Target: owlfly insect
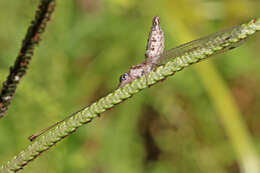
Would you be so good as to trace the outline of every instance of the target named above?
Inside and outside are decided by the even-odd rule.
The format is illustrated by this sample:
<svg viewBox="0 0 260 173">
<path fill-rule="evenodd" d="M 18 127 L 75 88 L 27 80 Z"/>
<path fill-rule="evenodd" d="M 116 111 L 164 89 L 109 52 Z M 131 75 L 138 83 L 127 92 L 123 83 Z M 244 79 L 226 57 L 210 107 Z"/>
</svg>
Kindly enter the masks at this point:
<svg viewBox="0 0 260 173">
<path fill-rule="evenodd" d="M 173 59 L 178 58 L 182 61 L 188 61 L 196 56 L 199 57 L 200 55 L 206 57 L 212 56 L 230 50 L 239 46 L 252 34 L 256 31 L 260 30 L 259 28 L 260 22 L 255 19 L 247 24 L 243 24 L 218 32 L 212 34 L 176 47 L 162 53 L 162 54 L 153 56 L 148 58 L 146 57 L 145 61 L 130 68 L 128 72 L 120 76 L 120 82 L 119 87 L 122 87 L 131 82 L 144 75 L 147 75 L 150 71 L 154 70 L 157 66 L 162 65 Z"/>
<path fill-rule="evenodd" d="M 251 35 L 260 30 L 260 19 L 254 19 L 247 23 L 240 25 L 218 32 L 212 34 L 176 47 L 164 52 L 164 35 L 162 30 L 160 26 L 160 18 L 157 16 L 153 18 L 152 25 L 147 44 L 144 62 L 131 67 L 128 72 L 120 76 L 120 80 L 119 89 L 127 84 L 128 84 L 144 75 L 146 76 L 146 81 L 149 73 L 154 70 L 160 65 L 166 64 L 169 61 L 173 61 L 176 59 L 181 62 L 190 64 L 195 62 L 194 59 L 197 61 L 205 58 L 211 56 L 233 49 L 239 46 Z M 31 136 L 28 138 L 32 141 L 36 138 L 55 126 L 76 114 L 75 113 L 63 120 L 58 122 L 51 126 L 41 131 L 37 134 Z"/>
</svg>

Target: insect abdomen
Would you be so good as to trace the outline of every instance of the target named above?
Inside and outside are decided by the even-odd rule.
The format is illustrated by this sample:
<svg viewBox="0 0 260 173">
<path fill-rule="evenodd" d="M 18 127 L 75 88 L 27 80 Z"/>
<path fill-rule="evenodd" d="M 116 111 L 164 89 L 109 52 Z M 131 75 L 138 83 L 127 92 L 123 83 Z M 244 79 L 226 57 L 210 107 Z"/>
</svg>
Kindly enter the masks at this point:
<svg viewBox="0 0 260 173">
<path fill-rule="evenodd" d="M 147 61 L 152 60 L 152 58 L 157 57 L 163 53 L 164 49 L 164 34 L 160 26 L 160 20 L 159 16 L 155 16 L 153 19 L 152 24 L 151 31 L 150 31 L 147 43 L 146 51 L 145 56 Z"/>
</svg>

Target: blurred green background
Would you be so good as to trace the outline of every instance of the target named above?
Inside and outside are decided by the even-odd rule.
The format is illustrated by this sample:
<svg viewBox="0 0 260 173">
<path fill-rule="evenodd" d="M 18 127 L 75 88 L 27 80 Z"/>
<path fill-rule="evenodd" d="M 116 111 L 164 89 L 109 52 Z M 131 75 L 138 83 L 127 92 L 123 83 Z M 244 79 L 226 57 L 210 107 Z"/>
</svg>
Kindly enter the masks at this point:
<svg viewBox="0 0 260 173">
<path fill-rule="evenodd" d="M 128 173 L 149 172 L 155 173 L 159 172 L 198 173 L 204 172 L 219 173 L 240 173 L 238 158 L 229 136 L 225 128 L 233 126 L 232 120 L 224 125 L 221 115 L 229 114 L 230 110 L 236 110 L 246 127 L 248 139 L 252 138 L 254 150 L 260 154 L 260 61 L 259 57 L 260 33 L 248 40 L 242 47 L 187 68 L 155 86 L 138 93 L 132 98 L 101 115 L 101 117 L 86 125 L 24 168 L 24 172 L 46 172 L 50 173 L 69 172 L 115 173 L 120 172 Z M 110 92 L 117 87 L 120 75 L 127 71 L 129 67 L 143 61 L 147 39 L 153 16 L 159 15 L 166 39 L 166 50 L 188 41 L 188 32 L 197 38 L 225 28 L 246 22 L 255 17 L 260 17 L 260 0 L 254 0 L 162 0 L 158 1 L 154 0 L 72 0 L 64 1 L 58 0 L 56 10 L 39 46 L 36 51 L 27 74 L 20 83 L 13 101 L 5 118 L 0 120 L 0 162 L 4 163 L 30 144 L 27 137 L 78 110 Z M 34 0 L 13 1 L 0 1 L 0 82 L 4 81 L 17 55 L 28 26 L 33 18 L 38 2 Z M 233 98 L 235 104 L 221 108 L 221 100 L 225 104 L 226 98 Z M 225 86 L 227 92 L 209 92 Z M 208 67 L 215 70 L 214 76 L 206 71 Z M 213 99 L 217 97 L 223 100 Z"/>
</svg>

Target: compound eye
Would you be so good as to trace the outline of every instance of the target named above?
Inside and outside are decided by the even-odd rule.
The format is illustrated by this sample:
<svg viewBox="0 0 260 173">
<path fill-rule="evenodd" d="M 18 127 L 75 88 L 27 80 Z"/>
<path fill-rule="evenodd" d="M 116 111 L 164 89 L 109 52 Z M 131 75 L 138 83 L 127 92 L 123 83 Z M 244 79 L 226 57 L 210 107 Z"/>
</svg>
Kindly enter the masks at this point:
<svg viewBox="0 0 260 173">
<path fill-rule="evenodd" d="M 126 80 L 128 76 L 127 72 L 126 74 L 125 72 L 122 76 L 121 74 L 119 81 L 121 82 Z"/>
</svg>

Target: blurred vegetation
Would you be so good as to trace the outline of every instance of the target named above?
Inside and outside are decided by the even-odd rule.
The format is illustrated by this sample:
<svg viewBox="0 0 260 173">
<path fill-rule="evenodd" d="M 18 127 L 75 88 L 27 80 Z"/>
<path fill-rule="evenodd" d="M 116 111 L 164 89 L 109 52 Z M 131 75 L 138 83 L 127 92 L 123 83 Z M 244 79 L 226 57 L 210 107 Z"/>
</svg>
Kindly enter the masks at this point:
<svg viewBox="0 0 260 173">
<path fill-rule="evenodd" d="M 188 29 L 199 37 L 247 21 L 252 18 L 260 16 L 260 2 L 256 0 L 247 1 L 243 0 L 215 1 L 184 0 L 178 1 L 163 0 L 159 1 L 151 0 L 138 1 L 134 0 L 86 0 L 58 1 L 56 11 L 43 36 L 43 40 L 37 49 L 27 74 L 18 87 L 17 92 L 5 118 L 0 120 L 0 159 L 3 163 L 11 158 L 30 143 L 27 137 L 76 111 L 109 92 L 117 86 L 119 76 L 131 66 L 143 61 L 146 42 L 153 16 L 157 15 L 161 16 L 161 24 L 166 36 L 166 50 L 180 44 L 184 34 L 177 23 L 184 23 Z M 228 136 L 218 114 L 216 103 L 209 94 L 206 85 L 198 71 L 192 67 L 186 69 L 170 78 L 160 84 L 145 90 L 127 101 L 102 115 L 100 119 L 94 121 L 79 130 L 25 168 L 25 172 L 112 172 L 193 172 L 239 173 L 238 162 Z M 258 114 L 260 110 L 260 76 L 258 48 L 260 43 L 259 33 L 241 47 L 232 51 L 201 63 L 200 68 L 203 72 L 203 65 L 210 63 L 216 67 L 219 76 L 228 88 L 228 94 L 232 95 L 257 149 L 260 153 L 260 118 Z M 38 4 L 38 1 L 28 0 L 19 2 L 9 1 L 0 1 L 0 82 L 4 81 L 19 50 L 24 36 Z M 212 83 L 212 88 L 219 88 L 223 83 Z M 226 98 L 224 93 L 215 93 L 220 97 Z M 222 111 L 227 112 L 233 108 L 226 107 Z M 200 64 L 194 66 L 199 69 Z"/>
</svg>

